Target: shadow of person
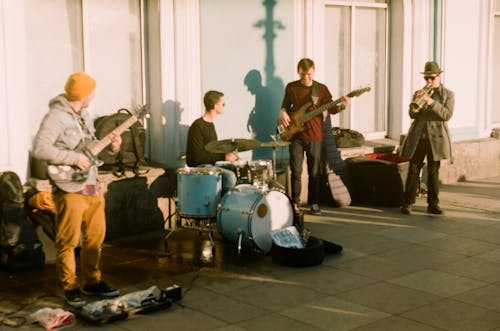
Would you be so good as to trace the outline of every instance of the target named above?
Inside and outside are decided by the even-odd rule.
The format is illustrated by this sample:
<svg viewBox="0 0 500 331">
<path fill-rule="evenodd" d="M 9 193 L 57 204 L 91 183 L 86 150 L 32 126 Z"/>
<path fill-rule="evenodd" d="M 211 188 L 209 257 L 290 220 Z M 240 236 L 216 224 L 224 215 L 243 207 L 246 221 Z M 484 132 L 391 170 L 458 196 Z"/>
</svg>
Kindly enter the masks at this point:
<svg viewBox="0 0 500 331">
<path fill-rule="evenodd" d="M 275 97 L 270 89 L 262 85 L 262 78 L 261 74 L 258 70 L 252 69 L 247 74 L 244 79 L 244 83 L 247 87 L 247 90 L 253 95 L 255 95 L 255 103 L 253 108 L 248 115 L 247 128 L 248 132 L 252 133 L 254 139 L 264 142 L 271 141 L 273 135 L 276 135 L 276 126 L 280 110 Z M 272 159 L 272 149 L 262 147 L 252 151 L 252 159 L 255 160 L 263 159 L 270 160 Z"/>
<path fill-rule="evenodd" d="M 184 110 L 179 101 L 173 100 L 166 100 L 163 105 L 163 115 L 167 123 L 165 126 L 164 131 L 165 142 L 169 142 L 164 147 L 166 150 L 168 162 L 170 166 L 181 167 L 184 165 L 187 142 L 187 136 L 189 125 L 182 124 L 182 114 Z"/>
</svg>

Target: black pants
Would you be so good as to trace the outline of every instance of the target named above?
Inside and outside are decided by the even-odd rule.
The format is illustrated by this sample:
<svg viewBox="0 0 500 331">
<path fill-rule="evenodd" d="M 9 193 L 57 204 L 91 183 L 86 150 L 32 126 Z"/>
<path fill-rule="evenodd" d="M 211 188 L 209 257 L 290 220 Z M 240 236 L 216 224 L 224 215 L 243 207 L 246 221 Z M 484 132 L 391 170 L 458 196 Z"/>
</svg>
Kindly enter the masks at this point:
<svg viewBox="0 0 500 331">
<path fill-rule="evenodd" d="M 439 201 L 438 194 L 439 196 L 439 175 L 440 161 L 434 161 L 429 140 L 425 139 L 421 139 L 416 148 L 414 155 L 410 160 L 408 176 L 406 182 L 405 192 L 403 198 L 403 204 L 411 204 L 415 203 L 418 186 L 420 182 L 419 176 L 423 163 L 425 157 L 427 157 L 428 182 L 427 183 L 428 192 L 427 203 L 430 205 L 437 205 Z"/>
<path fill-rule="evenodd" d="M 322 141 L 307 141 L 299 139 L 294 139 L 289 147 L 292 188 L 292 199 L 294 203 L 299 204 L 301 192 L 301 186 L 302 166 L 305 152 L 307 159 L 308 174 L 309 178 L 308 183 L 308 203 L 311 204 L 318 203 L 319 199 L 320 179 L 320 172 L 322 149 Z"/>
</svg>

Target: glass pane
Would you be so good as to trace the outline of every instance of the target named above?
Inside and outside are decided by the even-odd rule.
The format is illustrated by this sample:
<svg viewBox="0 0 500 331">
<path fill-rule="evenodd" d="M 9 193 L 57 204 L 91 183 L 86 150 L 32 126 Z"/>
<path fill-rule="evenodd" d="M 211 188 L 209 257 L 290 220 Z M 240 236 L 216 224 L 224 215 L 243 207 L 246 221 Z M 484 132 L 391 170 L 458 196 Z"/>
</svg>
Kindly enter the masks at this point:
<svg viewBox="0 0 500 331">
<path fill-rule="evenodd" d="M 35 92 L 30 94 L 27 102 L 30 109 L 37 110 L 30 113 L 33 117 L 30 122 L 31 132 L 37 132 L 40 122 L 48 109 L 48 100 L 62 92 L 66 80 L 70 73 L 82 69 L 83 67 L 81 5 L 79 0 L 68 1 L 64 0 L 38 0 L 26 2 L 25 10 L 26 22 L 30 23 L 25 25 L 26 32 L 25 37 L 28 57 L 26 57 L 27 67 L 26 90 Z"/>
<path fill-rule="evenodd" d="M 107 1 L 95 0 L 88 0 L 87 24 L 85 31 L 88 35 L 88 40 L 86 60 L 89 70 L 97 81 L 96 96 L 92 107 L 95 114 L 109 114 L 123 107 L 134 110 L 142 101 L 141 36 L 140 5 L 139 0 L 111 0 Z"/>
<path fill-rule="evenodd" d="M 500 18 L 498 15 L 494 20 L 494 45 L 493 68 L 494 72 L 492 76 L 493 78 L 493 91 L 500 91 Z M 500 123 L 500 93 L 493 93 L 492 123 Z"/>
<path fill-rule="evenodd" d="M 353 48 L 355 52 L 352 57 L 353 74 L 352 81 L 353 88 L 357 88 L 368 85 L 372 88 L 370 93 L 364 94 L 355 100 L 352 109 L 351 127 L 364 133 L 385 131 L 386 115 L 386 51 L 387 47 L 386 34 L 386 10 L 378 8 L 358 8 L 355 12 L 356 17 L 355 22 L 356 22 Z"/>
<path fill-rule="evenodd" d="M 327 6 L 325 9 L 325 83 L 329 88 L 335 100 L 343 94 L 347 93 L 350 87 L 350 60 L 351 56 L 350 51 L 351 19 L 351 11 L 350 7 L 344 6 Z M 332 117 L 332 122 L 333 126 L 349 127 L 349 110 L 348 110 Z"/>
</svg>

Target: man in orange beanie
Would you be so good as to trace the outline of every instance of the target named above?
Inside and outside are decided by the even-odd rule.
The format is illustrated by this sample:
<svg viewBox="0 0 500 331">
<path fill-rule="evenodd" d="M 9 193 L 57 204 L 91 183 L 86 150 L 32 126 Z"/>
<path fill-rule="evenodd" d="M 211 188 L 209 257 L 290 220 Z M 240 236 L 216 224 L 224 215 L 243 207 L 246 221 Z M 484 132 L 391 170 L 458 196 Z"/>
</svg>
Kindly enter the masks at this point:
<svg viewBox="0 0 500 331">
<path fill-rule="evenodd" d="M 119 291 L 110 287 L 102 280 L 99 263 L 106 230 L 104 197 L 99 187 L 97 165 L 92 162 L 92 156 L 85 152 L 84 147 L 95 141 L 93 122 L 87 109 L 93 99 L 96 83 L 94 79 L 84 72 L 77 72 L 69 76 L 64 88 L 65 92 L 49 101 L 49 112 L 45 115 L 34 141 L 33 152 L 34 157 L 45 160 L 52 165 L 49 170 L 49 176 L 53 181 L 53 196 L 56 212 L 56 240 L 58 277 L 67 302 L 74 307 L 82 307 L 85 303 L 82 293 L 88 295 L 110 297 L 119 295 Z M 79 245 L 81 236 L 83 240 L 81 246 L 80 260 L 81 268 L 80 277 L 77 276 L 74 250 Z M 117 153 L 121 145 L 121 137 L 117 134 L 110 135 L 112 153 Z M 66 186 L 55 180 L 56 176 L 63 176 L 67 172 L 58 169 L 77 169 L 67 177 Z"/>
</svg>

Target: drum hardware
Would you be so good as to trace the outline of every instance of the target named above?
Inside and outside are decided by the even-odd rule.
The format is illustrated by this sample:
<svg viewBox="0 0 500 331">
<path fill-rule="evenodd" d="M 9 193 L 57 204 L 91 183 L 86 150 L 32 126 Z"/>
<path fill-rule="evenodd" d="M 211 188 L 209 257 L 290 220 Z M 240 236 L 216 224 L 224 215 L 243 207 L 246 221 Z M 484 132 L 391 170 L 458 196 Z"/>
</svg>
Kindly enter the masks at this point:
<svg viewBox="0 0 500 331">
<path fill-rule="evenodd" d="M 239 230 L 238 246 L 238 255 L 240 255 L 241 251 L 242 243 L 241 245 L 242 241 L 242 238 L 243 234 L 240 228 Z"/>
<path fill-rule="evenodd" d="M 233 152 L 241 152 L 251 150 L 258 148 L 262 144 L 258 141 L 253 139 L 231 138 L 233 139 L 220 140 L 211 142 L 205 145 L 205 148 L 208 152 L 221 154 L 225 154 Z"/>
<path fill-rule="evenodd" d="M 271 183 L 277 187 L 283 190 L 285 190 L 285 188 L 282 184 L 277 181 L 276 158 L 277 148 L 279 147 L 283 147 L 288 145 L 291 143 L 288 141 L 278 141 L 276 135 L 271 135 L 272 141 L 266 142 L 261 143 L 261 147 L 270 147 L 272 148 L 273 156 L 273 162 L 272 166 L 273 166 L 272 172 Z"/>
<path fill-rule="evenodd" d="M 233 162 L 227 161 L 217 161 L 214 166 L 218 167 L 228 169 L 234 172 L 237 180 L 235 184 L 250 184 L 251 173 L 250 172 L 249 166 L 247 161 L 239 160 Z"/>
<path fill-rule="evenodd" d="M 288 141 L 282 141 L 275 140 L 267 142 L 262 142 L 260 146 L 261 147 L 270 147 L 272 148 L 283 147 L 287 146 L 291 143 Z M 275 139 L 274 137 L 273 139 Z"/>
<path fill-rule="evenodd" d="M 251 184 L 263 191 L 268 191 L 269 187 L 268 183 L 272 177 L 273 168 L 272 161 L 268 160 L 254 160 L 247 162 L 249 163 L 250 171 L 252 176 L 252 180 Z"/>
<path fill-rule="evenodd" d="M 164 238 L 164 246 L 167 247 L 168 245 L 168 239 L 176 232 L 182 229 L 193 229 L 198 230 L 200 235 L 204 233 L 207 233 L 211 243 L 213 250 L 215 245 L 212 233 L 216 227 L 215 226 L 215 218 L 202 218 L 200 219 L 188 218 L 181 216 L 176 211 L 177 219 L 176 224 L 176 228 L 169 231 Z M 182 223 L 183 219 L 185 220 L 185 224 Z"/>
</svg>

